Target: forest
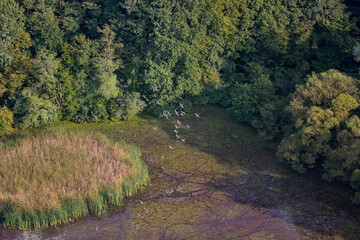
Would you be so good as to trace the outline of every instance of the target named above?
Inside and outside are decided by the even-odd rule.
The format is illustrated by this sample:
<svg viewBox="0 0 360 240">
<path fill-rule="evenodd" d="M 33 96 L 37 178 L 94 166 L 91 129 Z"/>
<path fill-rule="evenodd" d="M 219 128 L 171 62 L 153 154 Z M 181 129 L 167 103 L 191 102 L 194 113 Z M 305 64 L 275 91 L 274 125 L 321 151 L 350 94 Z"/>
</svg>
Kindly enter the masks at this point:
<svg viewBox="0 0 360 240">
<path fill-rule="evenodd" d="M 0 135 L 3 139 L 19 129 L 37 127 L 64 120 L 80 123 L 126 120 L 138 112 L 145 111 L 157 117 L 165 117 L 171 112 L 182 110 L 181 103 L 187 112 L 194 106 L 210 104 L 220 105 L 232 112 L 234 118 L 239 122 L 248 124 L 255 128 L 262 137 L 278 141 L 277 157 L 287 163 L 297 172 L 303 173 L 312 168 L 319 170 L 324 180 L 344 182 L 354 189 L 353 203 L 360 203 L 360 42 L 360 5 L 359 1 L 322 0 L 155 0 L 0 0 Z"/>
</svg>

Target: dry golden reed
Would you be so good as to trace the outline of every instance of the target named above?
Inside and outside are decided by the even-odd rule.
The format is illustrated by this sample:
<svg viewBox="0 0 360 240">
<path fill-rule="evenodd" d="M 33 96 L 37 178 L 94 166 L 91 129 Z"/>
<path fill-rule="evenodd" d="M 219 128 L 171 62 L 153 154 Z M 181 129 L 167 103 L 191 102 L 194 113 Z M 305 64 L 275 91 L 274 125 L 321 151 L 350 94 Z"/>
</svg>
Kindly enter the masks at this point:
<svg viewBox="0 0 360 240">
<path fill-rule="evenodd" d="M 54 133 L 20 140 L 15 147 L 8 147 L 0 143 L 0 219 L 6 225 L 21 227 L 35 226 L 35 227 L 56 225 L 69 219 L 79 217 L 88 213 L 102 214 L 108 204 L 119 205 L 123 196 L 135 191 L 143 184 L 149 180 L 147 172 L 139 157 L 140 153 L 136 148 L 117 145 L 96 137 L 74 134 Z"/>
</svg>

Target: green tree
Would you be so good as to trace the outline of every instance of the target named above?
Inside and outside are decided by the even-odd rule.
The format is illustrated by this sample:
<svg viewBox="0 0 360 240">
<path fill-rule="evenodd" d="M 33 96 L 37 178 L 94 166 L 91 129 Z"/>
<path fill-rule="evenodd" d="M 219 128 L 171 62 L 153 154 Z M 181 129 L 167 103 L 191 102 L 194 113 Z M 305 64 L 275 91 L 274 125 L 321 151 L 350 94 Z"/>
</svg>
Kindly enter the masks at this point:
<svg viewBox="0 0 360 240">
<path fill-rule="evenodd" d="M 348 117 L 351 111 L 357 108 L 359 96 L 357 82 L 356 80 L 335 70 L 330 70 L 320 74 L 312 74 L 304 85 L 297 85 L 295 93 L 291 95 L 291 99 L 290 103 L 286 109 L 292 114 L 292 119 L 295 125 L 295 131 L 281 141 L 278 150 L 278 156 L 287 161 L 292 165 L 294 169 L 300 172 L 305 172 L 307 167 L 321 167 L 321 164 L 330 152 L 333 146 L 332 139 L 337 136 L 342 124 Z"/>
<path fill-rule="evenodd" d="M 347 94 L 354 97 L 358 100 L 358 91 L 357 80 L 342 73 L 336 70 L 330 70 L 323 73 L 317 74 L 313 73 L 313 74 L 309 76 L 307 82 L 303 85 L 298 85 L 295 92 L 291 96 L 291 100 L 290 104 L 287 108 L 288 111 L 291 112 L 293 119 L 298 119 L 302 117 L 308 110 L 312 106 L 320 106 L 326 108 L 330 108 L 334 99 L 341 94 Z"/>
<path fill-rule="evenodd" d="M 290 163 L 293 168 L 300 173 L 305 173 L 309 167 L 310 168 L 319 167 L 319 162 L 327 153 L 330 149 L 329 143 L 331 136 L 331 129 L 334 127 L 339 125 L 339 121 L 335 117 L 333 112 L 329 109 L 324 110 L 316 106 L 312 106 L 306 113 L 303 120 L 299 119 L 296 123 L 296 131 L 282 140 L 278 148 L 278 156 Z"/>
<path fill-rule="evenodd" d="M 102 54 L 98 61 L 95 61 L 94 66 L 96 69 L 95 79 L 99 82 L 97 92 L 107 100 L 116 97 L 118 93 L 117 83 L 118 83 L 116 74 L 113 72 L 121 66 L 121 62 L 119 57 L 115 56 L 115 51 L 123 45 L 115 42 L 115 34 L 107 24 L 101 30 L 99 27 L 98 31 L 102 34 L 100 41 Z"/>
<path fill-rule="evenodd" d="M 28 19 L 27 26 L 31 35 L 32 39 L 36 42 L 35 46 L 34 46 L 36 50 L 47 49 L 52 53 L 56 53 L 60 49 L 63 39 L 63 33 L 59 26 L 59 20 L 54 12 L 55 10 L 50 4 L 46 4 L 46 0 L 40 0 L 35 3 Z"/>
<path fill-rule="evenodd" d="M 45 94 L 50 97 L 55 99 L 58 105 L 60 105 L 59 99 L 56 98 L 57 79 L 56 74 L 59 67 L 59 61 L 56 57 L 55 59 L 55 54 L 52 54 L 45 50 L 40 50 L 42 51 L 39 51 L 36 57 L 36 62 L 35 66 L 36 74 L 38 80 L 36 84 L 37 86 L 38 87 L 42 89 L 43 93 L 47 93 Z"/>
<path fill-rule="evenodd" d="M 83 27 L 82 31 L 92 38 L 98 37 L 99 35 L 97 29 L 102 21 L 102 17 L 101 0 L 86 0 L 82 2 L 82 7 L 84 12 L 84 16 L 82 19 L 82 23 Z"/>
<path fill-rule="evenodd" d="M 145 106 L 145 102 L 141 100 L 141 98 L 140 93 L 136 92 L 131 92 L 133 93 L 127 93 L 123 96 L 115 98 L 110 101 L 110 107 L 109 109 L 111 113 L 111 119 L 114 120 L 127 120 L 139 112 L 143 110 Z"/>
<path fill-rule="evenodd" d="M 345 182 L 349 182 L 352 188 L 357 191 L 353 199 L 353 203 L 360 203 L 360 187 L 359 183 L 360 155 L 360 151 L 359 147 L 360 141 L 360 120 L 357 115 L 352 115 L 349 119 L 345 121 L 343 128 L 338 133 L 335 141 L 332 148 L 329 152 L 324 160 L 323 167 L 325 171 L 323 178 L 328 181 L 336 180 Z"/>
<path fill-rule="evenodd" d="M 34 72 L 34 65 L 32 59 L 28 57 L 25 51 L 30 44 L 30 37 L 28 33 L 22 32 L 20 36 L 10 45 L 8 49 L 12 54 L 13 59 L 12 62 L 0 69 L 0 97 L 9 97 L 9 95 L 13 94 L 20 90 L 25 82 L 29 81 L 35 73 Z"/>
<path fill-rule="evenodd" d="M 58 107 L 50 100 L 43 97 L 40 97 L 38 92 L 30 89 L 31 88 L 23 88 L 20 98 L 20 103 L 15 106 L 15 114 L 20 123 L 20 127 L 24 128 L 29 127 L 37 127 L 46 124 L 50 124 L 54 121 L 58 119 L 58 113 L 57 111 Z"/>
<path fill-rule="evenodd" d="M 80 32 L 80 26 L 82 22 L 82 18 L 84 17 L 84 12 L 82 8 L 81 3 L 77 1 L 69 1 L 59 0 L 57 12 L 59 21 L 59 25 L 64 34 L 65 41 L 70 39 L 78 33 Z"/>
<path fill-rule="evenodd" d="M 10 47 L 21 35 L 24 31 L 24 27 L 25 17 L 23 13 L 23 10 L 15 0 L 0 0 L 0 68 L 4 67 L 10 64 L 14 57 L 14 53 L 10 51 Z"/>
<path fill-rule="evenodd" d="M 260 113 L 261 107 L 275 99 L 275 91 L 273 86 L 266 71 L 263 67 L 256 63 L 253 62 L 248 64 L 248 66 L 246 69 L 246 74 L 243 75 L 238 83 L 233 86 L 231 91 L 232 103 L 235 117 L 238 121 L 250 123 L 255 127 L 259 127 L 261 120 L 261 115 Z"/>
<path fill-rule="evenodd" d="M 12 126 L 14 119 L 13 112 L 10 110 L 5 106 L 3 106 L 0 110 L 0 138 L 3 138 L 12 133 L 14 130 Z"/>
</svg>

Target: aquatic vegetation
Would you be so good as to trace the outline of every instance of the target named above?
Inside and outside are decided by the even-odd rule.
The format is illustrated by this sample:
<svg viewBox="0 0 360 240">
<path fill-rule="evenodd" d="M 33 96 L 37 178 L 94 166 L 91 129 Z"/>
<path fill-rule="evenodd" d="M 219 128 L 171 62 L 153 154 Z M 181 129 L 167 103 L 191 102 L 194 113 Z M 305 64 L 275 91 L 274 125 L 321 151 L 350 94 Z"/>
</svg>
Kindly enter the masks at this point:
<svg viewBox="0 0 360 240">
<path fill-rule="evenodd" d="M 101 217 L 85 217 L 73 224 L 66 224 L 51 228 L 33 231 L 29 229 L 23 231 L 0 227 L 0 239 L 24 239 L 29 236 L 42 239 L 161 239 L 298 239 L 302 238 L 317 239 L 356 239 L 359 227 L 359 207 L 351 204 L 349 199 L 353 192 L 340 185 L 323 182 L 319 172 L 311 171 L 304 175 L 299 175 L 291 170 L 287 165 L 275 160 L 274 140 L 266 140 L 257 136 L 257 132 L 248 126 L 239 124 L 232 118 L 232 113 L 214 105 L 200 108 L 196 107 L 184 117 L 155 118 L 145 113 L 135 116 L 129 121 L 78 124 L 70 122 L 58 122 L 40 128 L 23 130 L 21 134 L 25 136 L 56 131 L 77 132 L 85 134 L 100 132 L 114 142 L 124 142 L 141 147 L 141 158 L 147 164 L 151 178 L 151 185 L 123 201 L 124 207 L 109 207 L 106 215 Z M 175 138 L 174 126 L 179 118 L 182 124 L 179 129 L 179 135 L 186 138 L 186 144 Z M 195 117 L 194 112 L 198 112 L 201 118 Z M 231 134 L 236 134 L 240 138 L 234 139 Z M 137 137 L 131 136 L 136 131 Z M 175 148 L 171 151 L 169 144 Z M 191 125 L 190 130 L 185 125 Z M 17 145 L 15 140 L 11 145 Z"/>
<path fill-rule="evenodd" d="M 140 159 L 140 149 L 126 144 L 115 144 L 102 135 L 89 135 L 57 132 L 44 134 L 39 136 L 27 137 L 19 140 L 13 147 L 0 142 L 0 182 L 0 219 L 5 226 L 24 228 L 29 227 L 40 227 L 55 226 L 61 223 L 71 222 L 75 219 L 90 213 L 97 216 L 104 213 L 109 205 L 120 206 L 123 198 L 136 192 L 149 181 L 147 169 Z"/>
</svg>

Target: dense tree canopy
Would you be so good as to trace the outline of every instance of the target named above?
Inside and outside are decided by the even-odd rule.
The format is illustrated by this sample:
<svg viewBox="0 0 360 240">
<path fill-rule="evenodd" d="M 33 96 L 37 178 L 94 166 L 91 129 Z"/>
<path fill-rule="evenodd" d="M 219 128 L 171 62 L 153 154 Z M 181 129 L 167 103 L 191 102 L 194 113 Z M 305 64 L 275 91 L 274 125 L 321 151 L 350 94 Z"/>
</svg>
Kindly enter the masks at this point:
<svg viewBox="0 0 360 240">
<path fill-rule="evenodd" d="M 279 146 L 278 153 L 279 156 L 289 162 L 296 171 L 303 173 L 309 168 L 319 167 L 324 169 L 323 177 L 327 180 L 331 180 L 336 179 L 344 181 L 351 181 L 352 185 L 356 190 L 360 190 L 357 180 L 351 180 L 351 176 L 360 167 L 359 146 L 353 145 L 358 143 L 360 121 L 354 110 L 358 108 L 359 104 L 359 81 L 343 74 L 335 70 L 330 70 L 323 73 L 309 75 L 307 82 L 303 85 L 298 85 L 295 92 L 289 96 L 291 100 L 286 110 L 291 113 L 293 122 L 295 127 L 293 133 L 283 138 Z M 360 202 L 358 195 L 355 201 Z M 351 152 L 344 152 L 351 150 Z"/>
<path fill-rule="evenodd" d="M 358 29 L 359 7 L 357 1 L 327 0 L 251 0 L 145 0 L 141 1 L 131 0 L 0 0 L 0 136 L 10 135 L 14 128 L 38 126 L 64 119 L 82 123 L 94 121 L 125 120 L 143 109 L 159 117 L 165 111 L 171 111 L 177 108 L 180 100 L 188 110 L 194 104 L 217 103 L 230 109 L 238 121 L 248 123 L 258 129 L 260 133 L 281 140 L 277 156 L 289 162 L 298 172 L 305 172 L 307 168 L 318 168 L 324 170 L 324 179 L 347 181 L 355 189 L 360 191 L 359 128 L 359 74 L 360 46 L 356 39 L 360 37 Z M 355 201 L 360 202 L 360 193 L 356 193 Z"/>
</svg>

